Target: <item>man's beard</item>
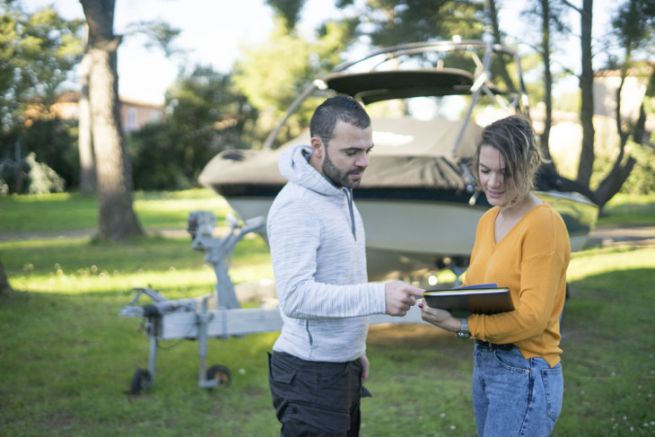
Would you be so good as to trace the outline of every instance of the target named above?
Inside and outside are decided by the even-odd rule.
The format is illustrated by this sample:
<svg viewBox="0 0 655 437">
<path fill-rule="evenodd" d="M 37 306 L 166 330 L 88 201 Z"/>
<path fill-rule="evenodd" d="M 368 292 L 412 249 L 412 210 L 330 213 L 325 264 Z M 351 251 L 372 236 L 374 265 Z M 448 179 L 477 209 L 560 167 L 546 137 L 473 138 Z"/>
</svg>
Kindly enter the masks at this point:
<svg viewBox="0 0 655 437">
<path fill-rule="evenodd" d="M 336 186 L 338 187 L 357 188 L 360 184 L 360 180 L 355 181 L 351 181 L 348 177 L 352 174 L 362 173 L 364 170 L 355 170 L 344 172 L 340 170 L 332 163 L 326 149 L 325 158 L 322 167 L 323 174 Z"/>
</svg>

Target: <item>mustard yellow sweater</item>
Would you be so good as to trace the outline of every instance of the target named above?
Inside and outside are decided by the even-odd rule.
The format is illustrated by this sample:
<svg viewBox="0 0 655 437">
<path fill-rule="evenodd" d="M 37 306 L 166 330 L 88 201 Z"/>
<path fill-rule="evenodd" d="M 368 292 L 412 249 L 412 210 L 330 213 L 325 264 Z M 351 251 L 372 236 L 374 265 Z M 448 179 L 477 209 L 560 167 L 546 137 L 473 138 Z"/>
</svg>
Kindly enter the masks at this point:
<svg viewBox="0 0 655 437">
<path fill-rule="evenodd" d="M 499 344 L 513 343 L 519 348 L 525 358 L 543 357 L 551 367 L 559 362 L 562 351 L 559 347 L 560 339 L 560 317 L 565 302 L 566 274 L 570 256 L 570 241 L 564 222 L 558 213 L 545 203 L 534 208 L 521 218 L 499 243 L 495 242 L 494 225 L 500 209 L 495 207 L 486 212 L 479 221 L 470 264 L 465 281 L 467 285 L 493 282 L 510 289 L 515 311 L 493 315 L 472 315 L 468 318 L 469 328 L 475 338 Z"/>
</svg>

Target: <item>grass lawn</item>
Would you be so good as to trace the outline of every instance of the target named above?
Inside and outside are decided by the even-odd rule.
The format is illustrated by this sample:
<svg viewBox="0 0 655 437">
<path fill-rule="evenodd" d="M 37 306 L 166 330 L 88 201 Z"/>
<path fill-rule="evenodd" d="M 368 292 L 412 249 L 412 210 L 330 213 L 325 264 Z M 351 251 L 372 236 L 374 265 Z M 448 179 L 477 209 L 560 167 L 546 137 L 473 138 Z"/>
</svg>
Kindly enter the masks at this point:
<svg viewBox="0 0 655 437">
<path fill-rule="evenodd" d="M 144 238 L 128 243 L 99 243 L 80 237 L 46 240 L 0 241 L 0 255 L 16 291 L 0 296 L 0 435 L 171 435 L 274 436 L 279 434 L 267 386 L 266 352 L 270 350 L 277 333 L 210 341 L 208 364 L 224 364 L 233 371 L 232 385 L 209 391 L 197 388 L 198 356 L 197 341 L 163 341 L 159 352 L 155 386 L 140 397 L 126 394 L 133 371 L 147 365 L 148 345 L 138 319 L 118 317 L 119 309 L 132 298 L 131 287 L 150 285 L 171 298 L 195 297 L 213 290 L 214 272 L 203 262 L 203 253 L 191 251 L 189 238 Z M 655 302 L 655 247 L 593 248 L 574 254 L 569 271 L 571 294 L 563 320 L 565 391 L 564 408 L 555 436 L 593 436 L 651 435 L 655 434 L 655 338 L 652 333 Z M 366 384 L 375 397 L 363 401 L 363 436 L 470 436 L 475 434 L 470 394 L 471 344 L 426 325 L 371 327 L 368 344 L 372 376 Z M 85 197 L 57 195 L 38 198 L 0 199 L 0 232 L 64 230 L 95 227 L 95 203 Z M 137 212 L 147 228 L 185 228 L 188 211 L 207 208 L 222 216 L 228 210 L 224 202 L 205 191 L 137 195 Z M 232 260 L 231 276 L 236 283 L 272 277 L 266 244 L 257 237 L 240 242 Z M 648 200 L 624 199 L 610 206 L 600 223 L 615 226 L 623 223 L 653 223 L 653 196 Z"/>
<path fill-rule="evenodd" d="M 0 233 L 23 232 L 48 232 L 87 229 L 91 230 L 97 228 L 98 218 L 98 206 L 96 197 L 65 193 L 40 195 L 0 197 Z M 134 197 L 134 206 L 143 226 L 149 229 L 185 229 L 188 213 L 198 210 L 212 210 L 218 217 L 223 217 L 231 210 L 226 202 L 209 189 L 194 189 L 176 192 L 163 192 L 159 193 L 137 192 Z"/>
<path fill-rule="evenodd" d="M 597 223 L 601 226 L 623 226 L 628 225 L 635 226 L 646 225 L 655 226 L 655 195 L 637 195 L 617 194 L 605 208 L 602 215 Z"/>
</svg>

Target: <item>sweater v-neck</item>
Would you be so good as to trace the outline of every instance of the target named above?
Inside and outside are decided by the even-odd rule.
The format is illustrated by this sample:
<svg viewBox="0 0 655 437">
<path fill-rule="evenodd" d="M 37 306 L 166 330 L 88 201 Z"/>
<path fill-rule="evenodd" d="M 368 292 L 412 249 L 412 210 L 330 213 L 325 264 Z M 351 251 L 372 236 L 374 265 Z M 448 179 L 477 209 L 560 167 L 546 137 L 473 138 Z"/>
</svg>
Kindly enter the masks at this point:
<svg viewBox="0 0 655 437">
<path fill-rule="evenodd" d="M 497 241 L 496 237 L 495 226 L 496 221 L 500 212 L 500 208 L 497 208 L 493 216 L 492 220 L 490 220 L 491 231 L 490 233 L 492 241 L 493 247 L 495 248 L 499 246 L 506 240 L 510 237 L 524 220 L 535 211 L 548 205 L 546 203 L 542 203 L 535 206 L 528 211 L 520 217 L 508 231 L 504 235 L 501 240 Z"/>
</svg>

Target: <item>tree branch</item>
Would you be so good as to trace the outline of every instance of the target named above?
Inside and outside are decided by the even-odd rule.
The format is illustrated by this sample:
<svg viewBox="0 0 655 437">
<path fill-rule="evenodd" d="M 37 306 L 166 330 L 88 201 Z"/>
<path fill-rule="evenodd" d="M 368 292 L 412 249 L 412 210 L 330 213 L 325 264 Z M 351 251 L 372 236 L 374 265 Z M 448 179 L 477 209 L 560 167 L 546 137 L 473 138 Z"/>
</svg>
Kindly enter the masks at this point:
<svg viewBox="0 0 655 437">
<path fill-rule="evenodd" d="M 552 60 L 551 58 L 551 62 L 560 66 L 564 72 L 576 77 L 579 79 L 580 77 L 581 76 L 577 74 L 571 69 L 560 62 L 556 60 Z"/>
<path fill-rule="evenodd" d="M 583 10 L 574 5 L 567 0 L 560 0 L 563 4 L 569 7 L 574 10 L 580 14 L 583 14 Z"/>
<path fill-rule="evenodd" d="M 621 188 L 621 187 L 630 175 L 637 161 L 632 156 L 628 156 L 628 158 L 623 166 L 618 157 L 612 169 L 594 192 L 594 196 L 597 204 L 602 209 L 607 203 Z"/>
<path fill-rule="evenodd" d="M 487 0 L 489 18 L 491 22 L 492 26 L 492 30 L 495 42 L 502 45 L 502 39 L 498 19 L 498 14 L 496 5 L 495 0 Z M 510 77 L 505 64 L 502 62 L 500 62 L 501 74 L 503 80 L 511 92 L 515 92 L 516 90 L 514 83 Z"/>
</svg>

